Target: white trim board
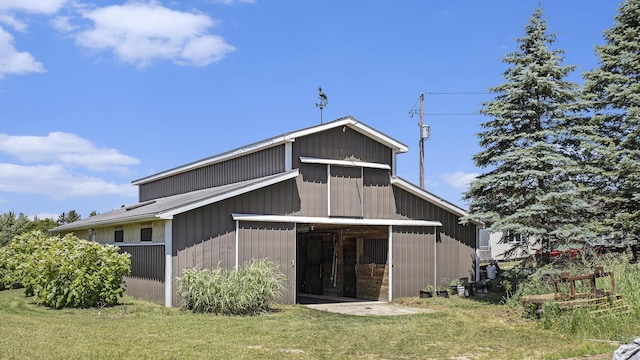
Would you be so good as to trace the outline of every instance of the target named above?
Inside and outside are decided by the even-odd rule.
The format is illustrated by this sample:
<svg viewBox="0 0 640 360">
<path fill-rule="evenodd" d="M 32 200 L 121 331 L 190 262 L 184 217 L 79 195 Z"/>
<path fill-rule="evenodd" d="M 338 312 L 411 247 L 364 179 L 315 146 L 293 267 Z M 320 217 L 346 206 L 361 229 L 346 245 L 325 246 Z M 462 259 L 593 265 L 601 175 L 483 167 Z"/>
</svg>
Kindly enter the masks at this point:
<svg viewBox="0 0 640 360">
<path fill-rule="evenodd" d="M 264 222 L 285 223 L 303 223 L 322 224 L 353 225 L 392 226 L 442 226 L 442 223 L 438 221 L 418 220 L 390 219 L 373 219 L 351 218 L 340 218 L 320 217 L 300 216 L 278 215 L 244 214 L 232 213 L 233 220 L 238 221 Z"/>
<path fill-rule="evenodd" d="M 356 167 L 369 168 L 390 170 L 392 168 L 387 164 L 366 162 L 346 160 L 340 160 L 319 158 L 305 157 L 299 157 L 300 161 L 303 163 L 317 164 L 334 165 L 348 167 Z"/>
</svg>

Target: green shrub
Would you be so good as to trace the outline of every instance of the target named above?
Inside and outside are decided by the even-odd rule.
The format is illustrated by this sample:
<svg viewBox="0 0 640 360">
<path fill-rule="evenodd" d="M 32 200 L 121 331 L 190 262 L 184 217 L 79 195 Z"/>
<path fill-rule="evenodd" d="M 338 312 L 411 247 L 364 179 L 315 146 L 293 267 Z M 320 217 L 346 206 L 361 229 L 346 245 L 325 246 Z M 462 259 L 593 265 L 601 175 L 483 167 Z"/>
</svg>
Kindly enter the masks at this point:
<svg viewBox="0 0 640 360">
<path fill-rule="evenodd" d="M 23 234 L 15 237 L 5 246 L 0 248 L 0 290 L 22 288 L 23 287 L 23 273 L 33 254 L 39 247 L 46 243 L 49 235 L 39 231 L 32 232 Z"/>
<path fill-rule="evenodd" d="M 178 281 L 178 294 L 182 302 L 182 308 L 201 313 L 210 313 L 226 315 L 253 315 L 267 311 L 274 302 L 282 296 L 285 286 L 286 277 L 270 259 L 261 259 L 245 263 L 240 269 L 227 271 L 219 267 L 212 269 L 185 269 Z"/>
<path fill-rule="evenodd" d="M 4 269 L 2 282 L 6 288 L 24 286 L 26 296 L 34 296 L 36 303 L 55 308 L 106 306 L 115 305 L 119 296 L 123 295 L 123 276 L 130 274 L 130 265 L 129 254 L 119 254 L 117 246 L 102 246 L 98 243 L 82 240 L 72 235 L 68 235 L 62 238 L 47 236 L 39 231 L 20 235 L 8 246 L 2 249 L 2 256 L 8 258 Z"/>
</svg>

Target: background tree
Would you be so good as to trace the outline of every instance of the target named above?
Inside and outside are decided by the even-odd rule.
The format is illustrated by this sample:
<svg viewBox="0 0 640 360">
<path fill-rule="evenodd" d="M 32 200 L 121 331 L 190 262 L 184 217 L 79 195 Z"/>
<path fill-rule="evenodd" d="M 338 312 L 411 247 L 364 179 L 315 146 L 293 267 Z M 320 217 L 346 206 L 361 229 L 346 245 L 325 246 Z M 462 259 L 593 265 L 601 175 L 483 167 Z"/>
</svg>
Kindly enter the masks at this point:
<svg viewBox="0 0 640 360">
<path fill-rule="evenodd" d="M 505 83 L 490 89 L 498 95 L 492 100 L 484 104 L 481 113 L 492 119 L 481 125 L 483 129 L 478 135 L 482 150 L 473 157 L 475 164 L 486 171 L 473 181 L 464 197 L 470 201 L 470 215 L 462 221 L 480 220 L 487 223 L 489 232 L 502 232 L 503 240 L 524 238 L 533 239 L 547 247 L 550 240 L 566 241 L 571 238 L 585 236 L 581 221 L 588 209 L 588 205 L 582 200 L 585 189 L 574 181 L 580 172 L 580 164 L 572 153 L 570 146 L 573 140 L 570 134 L 575 114 L 579 109 L 577 85 L 564 80 L 575 66 L 562 66 L 563 51 L 549 49 L 556 39 L 555 34 L 548 34 L 546 22 L 542 16 L 542 9 L 537 9 L 525 29 L 525 35 L 517 40 L 520 49 L 506 55 L 502 61 L 510 66 L 504 73 Z M 525 246 L 527 242 L 514 245 L 513 251 Z"/>
<path fill-rule="evenodd" d="M 0 247 L 6 245 L 16 236 L 21 234 L 30 221 L 28 217 L 21 213 L 17 216 L 11 211 L 0 215 Z"/>
<path fill-rule="evenodd" d="M 595 170 L 590 180 L 598 191 L 593 193 L 594 207 L 597 211 L 595 219 L 601 233 L 610 233 L 619 237 L 627 237 L 637 241 L 640 237 L 640 0 L 628 0 L 621 4 L 613 26 L 604 32 L 605 45 L 596 47 L 596 53 L 599 58 L 599 65 L 595 70 L 585 73 L 584 96 L 591 112 L 591 137 L 584 145 L 586 157 Z"/>
<path fill-rule="evenodd" d="M 28 223 L 23 230 L 23 233 L 26 233 L 34 231 L 40 231 L 46 234 L 49 233 L 49 230 L 57 226 L 57 222 L 50 218 L 39 219 L 36 215 L 33 220 Z"/>
<path fill-rule="evenodd" d="M 61 225 L 74 222 L 80 220 L 81 220 L 81 216 L 74 210 L 70 210 L 66 213 L 61 213 L 58 219 L 56 224 Z"/>
</svg>

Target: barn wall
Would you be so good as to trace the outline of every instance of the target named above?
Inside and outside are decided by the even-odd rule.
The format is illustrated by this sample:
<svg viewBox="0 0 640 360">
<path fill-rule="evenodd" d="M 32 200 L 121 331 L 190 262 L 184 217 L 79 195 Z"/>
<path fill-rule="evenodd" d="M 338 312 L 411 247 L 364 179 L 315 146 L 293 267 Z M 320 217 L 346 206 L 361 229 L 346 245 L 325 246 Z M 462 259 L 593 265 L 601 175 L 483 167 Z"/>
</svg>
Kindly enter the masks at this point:
<svg viewBox="0 0 640 360">
<path fill-rule="evenodd" d="M 393 156 L 392 150 L 386 146 L 347 127 L 339 127 L 297 138 L 292 147 L 293 161 L 293 167 L 297 169 L 300 165 L 299 157 L 311 157 L 328 159 L 347 160 L 352 160 L 385 164 L 391 165 Z"/>
<path fill-rule="evenodd" d="M 118 247 L 120 253 L 129 253 L 131 262 L 131 272 L 130 276 L 125 277 L 127 294 L 138 299 L 148 300 L 157 303 L 164 304 L 164 286 L 165 266 L 164 245 L 147 245 L 131 246 L 123 245 Z"/>
<path fill-rule="evenodd" d="M 292 179 L 287 181 L 269 186 L 244 195 L 239 196 L 206 206 L 181 214 L 175 215 L 172 223 L 173 251 L 173 271 L 174 277 L 179 276 L 184 269 L 192 267 L 200 267 L 213 268 L 220 266 L 228 270 L 235 266 L 236 238 L 236 223 L 232 218 L 231 213 L 286 214 L 290 214 L 299 211 L 300 200 L 297 196 L 296 181 Z M 272 240 L 277 229 L 284 231 L 279 243 L 282 247 L 282 241 L 290 235 L 286 226 L 282 229 L 274 225 L 266 230 L 270 230 Z M 244 254 L 250 258 L 255 252 L 249 249 Z M 260 246 L 258 240 L 253 239 L 249 244 Z M 295 277 L 290 277 L 291 285 L 295 289 Z M 295 254 L 295 232 L 292 246 Z M 285 272 L 289 278 L 291 273 Z M 286 258 L 287 254 L 279 256 Z M 240 262 L 244 262 L 242 256 Z M 284 300 L 289 301 L 288 297 Z"/>
<path fill-rule="evenodd" d="M 295 303 L 296 277 L 295 265 L 296 255 L 296 229 L 295 224 L 277 223 L 273 224 L 265 223 L 240 222 L 239 227 L 239 264 L 241 265 L 254 259 L 270 258 L 274 263 L 278 265 L 287 278 L 287 289 L 280 302 L 292 304 Z"/>
<path fill-rule="evenodd" d="M 459 216 L 437 206 L 395 186 L 393 190 L 398 216 L 403 218 L 441 221 L 442 226 L 437 228 L 436 238 L 437 242 L 437 273 L 438 281 L 446 279 L 451 280 L 463 277 L 475 280 L 476 251 L 476 225 L 461 225 Z"/>
<path fill-rule="evenodd" d="M 393 272 L 392 277 L 393 297 L 417 296 L 419 290 L 424 288 L 425 285 L 429 284 L 433 285 L 434 280 L 434 249 L 435 233 L 433 227 L 414 227 L 394 226 L 392 230 L 393 254 Z"/>
<path fill-rule="evenodd" d="M 225 161 L 213 164 L 144 184 L 139 186 L 139 198 L 140 202 L 162 197 L 194 191 L 276 174 L 285 171 L 285 145 L 279 145 Z"/>
</svg>

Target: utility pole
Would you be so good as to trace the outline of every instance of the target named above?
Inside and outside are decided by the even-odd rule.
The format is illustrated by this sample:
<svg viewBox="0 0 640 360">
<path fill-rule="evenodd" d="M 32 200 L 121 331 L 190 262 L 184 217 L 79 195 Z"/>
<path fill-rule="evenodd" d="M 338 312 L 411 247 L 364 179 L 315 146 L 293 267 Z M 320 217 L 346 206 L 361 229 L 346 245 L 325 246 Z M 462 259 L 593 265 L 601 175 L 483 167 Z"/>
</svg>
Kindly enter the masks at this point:
<svg viewBox="0 0 640 360">
<path fill-rule="evenodd" d="M 428 139 L 430 135 L 430 130 L 429 126 L 424 124 L 424 92 L 422 92 L 419 98 L 420 107 L 419 110 L 420 119 L 419 126 L 420 135 L 419 139 L 419 148 L 420 158 L 419 162 L 420 182 L 420 188 L 424 189 L 424 140 Z M 412 109 L 409 113 L 411 117 L 416 113 L 416 109 Z"/>
<path fill-rule="evenodd" d="M 320 109 L 320 116 L 321 124 L 323 123 L 322 112 L 323 108 L 327 106 L 328 104 L 328 99 L 325 93 L 323 92 L 321 87 L 319 86 L 318 88 L 319 94 L 318 96 L 319 102 L 314 104 Z"/>
</svg>

